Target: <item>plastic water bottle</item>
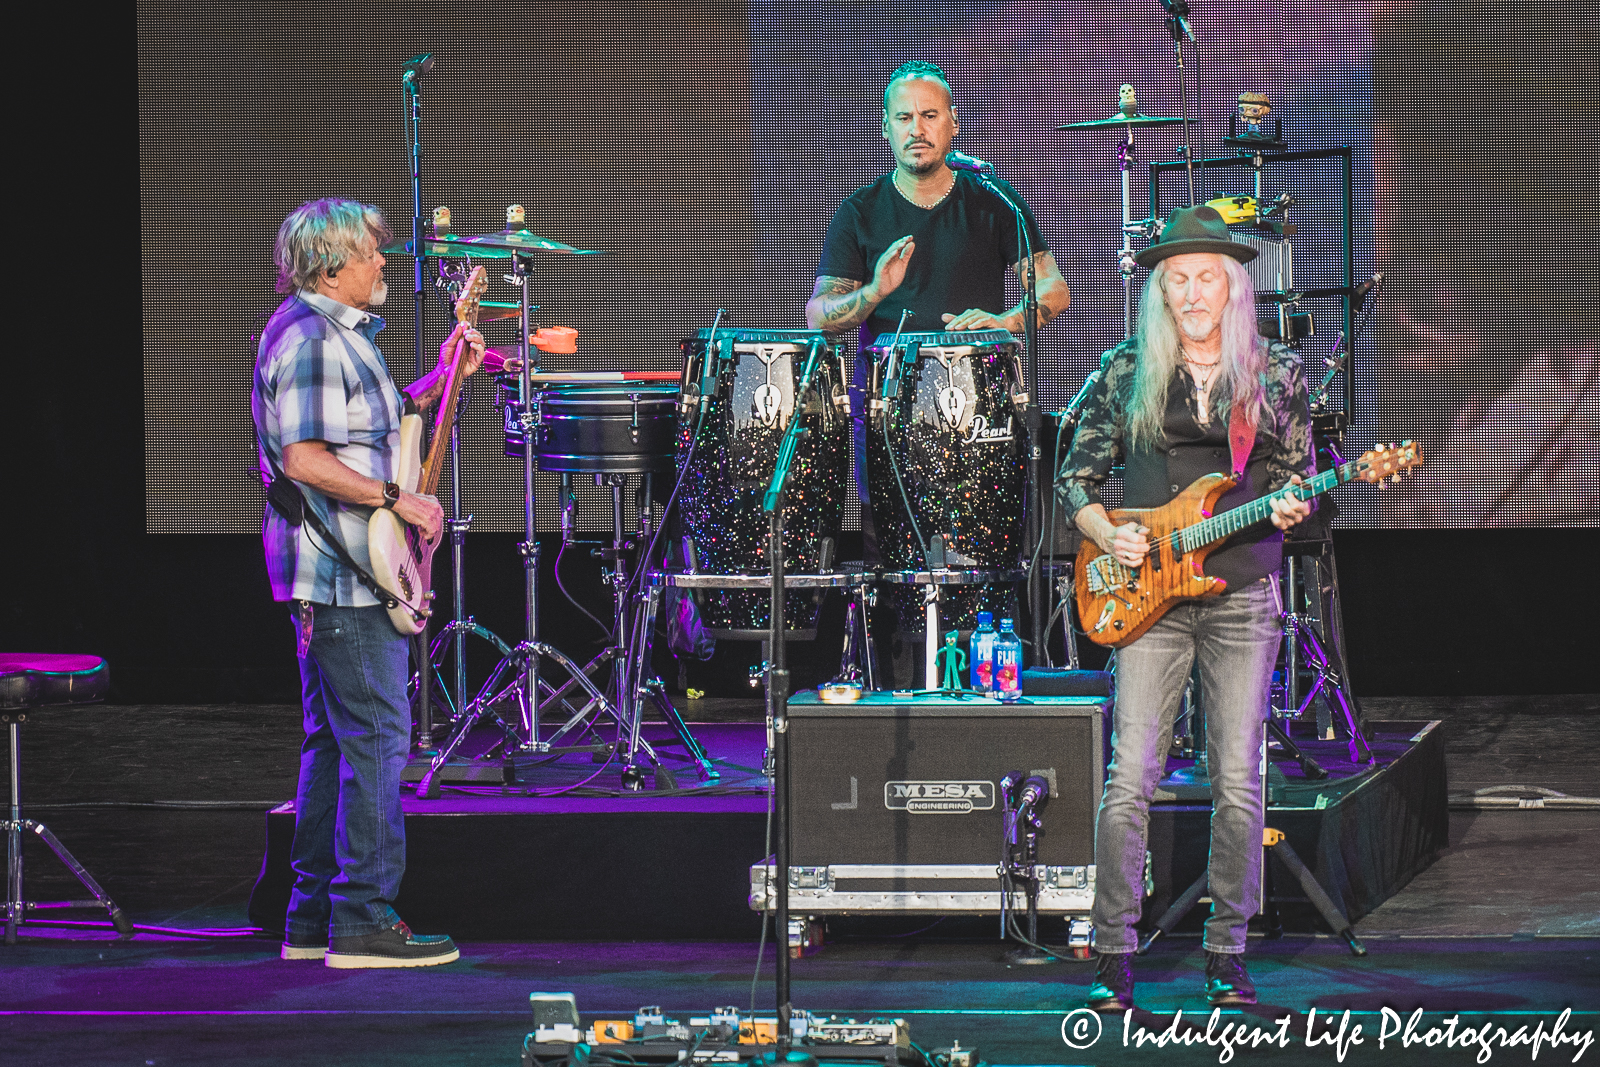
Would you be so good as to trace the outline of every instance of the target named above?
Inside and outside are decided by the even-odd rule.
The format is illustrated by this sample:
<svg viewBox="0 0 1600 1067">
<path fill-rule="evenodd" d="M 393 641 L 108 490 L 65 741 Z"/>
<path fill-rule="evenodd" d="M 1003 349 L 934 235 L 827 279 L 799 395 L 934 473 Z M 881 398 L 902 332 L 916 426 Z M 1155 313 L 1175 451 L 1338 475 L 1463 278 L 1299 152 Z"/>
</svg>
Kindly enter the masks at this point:
<svg viewBox="0 0 1600 1067">
<path fill-rule="evenodd" d="M 993 659 L 993 690 L 1001 701 L 1013 701 L 1021 698 L 1020 679 L 1022 668 L 1022 642 L 1013 630 L 1013 619 L 1001 619 L 1000 631 L 995 640 Z"/>
<path fill-rule="evenodd" d="M 971 637 L 969 647 L 971 688 L 980 692 L 989 692 L 993 690 L 993 662 L 996 633 L 993 626 L 993 613 L 981 610 L 977 615 L 977 626 Z"/>
</svg>

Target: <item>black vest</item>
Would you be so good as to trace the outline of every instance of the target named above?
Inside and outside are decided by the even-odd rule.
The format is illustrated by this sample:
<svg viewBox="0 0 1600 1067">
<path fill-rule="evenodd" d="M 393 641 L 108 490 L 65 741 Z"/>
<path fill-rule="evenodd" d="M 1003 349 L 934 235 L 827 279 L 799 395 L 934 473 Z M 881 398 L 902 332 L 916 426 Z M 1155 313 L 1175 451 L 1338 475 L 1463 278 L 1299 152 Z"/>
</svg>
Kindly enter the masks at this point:
<svg viewBox="0 0 1600 1067">
<path fill-rule="evenodd" d="M 1134 509 L 1163 506 L 1199 477 L 1212 472 L 1231 473 L 1227 418 L 1214 416 L 1207 427 L 1201 428 L 1194 417 L 1190 400 L 1192 393 L 1187 377 L 1178 369 L 1169 387 L 1162 439 L 1158 446 L 1127 451 L 1123 505 Z M 1204 565 L 1204 574 L 1224 579 L 1232 592 L 1281 569 L 1283 533 L 1265 520 L 1237 533 L 1212 552 Z M 1245 481 L 1223 495 L 1215 506 L 1218 514 L 1266 494 L 1269 483 L 1270 426 L 1264 423 L 1259 427 L 1247 466 Z"/>
</svg>

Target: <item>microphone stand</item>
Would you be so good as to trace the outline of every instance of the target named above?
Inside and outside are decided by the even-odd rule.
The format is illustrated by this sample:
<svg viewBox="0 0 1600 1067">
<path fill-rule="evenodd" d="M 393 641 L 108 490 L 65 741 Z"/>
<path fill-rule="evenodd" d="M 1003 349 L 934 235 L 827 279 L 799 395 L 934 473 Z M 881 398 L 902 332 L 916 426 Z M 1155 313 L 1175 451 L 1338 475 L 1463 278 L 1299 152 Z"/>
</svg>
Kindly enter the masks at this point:
<svg viewBox="0 0 1600 1067">
<path fill-rule="evenodd" d="M 769 634 L 770 658 L 766 676 L 767 720 L 772 737 L 773 763 L 773 819 L 775 827 L 775 855 L 777 954 L 775 985 L 777 1016 L 777 1063 L 783 1063 L 791 1044 L 792 999 L 790 994 L 789 919 L 789 770 L 787 704 L 789 693 L 789 673 L 786 667 L 784 612 L 783 505 L 784 485 L 803 430 L 801 425 L 802 397 L 810 387 L 825 344 L 821 335 L 813 340 L 800 379 L 796 382 L 793 411 L 780 446 L 771 481 L 763 499 L 763 510 L 769 515 L 770 605 Z"/>
<path fill-rule="evenodd" d="M 1185 35 L 1194 40 L 1186 17 L 1191 13 L 1187 0 L 1160 0 L 1167 12 L 1166 25 L 1172 41 L 1177 72 L 1180 106 L 1184 143 L 1184 158 L 1189 207 L 1196 205 L 1196 197 L 1193 164 L 1194 153 L 1191 138 L 1191 120 L 1189 115 L 1182 42 Z M 1197 81 L 1195 104 L 1198 118 L 1199 101 Z"/>
<path fill-rule="evenodd" d="M 420 183 L 421 163 L 420 130 L 420 95 L 418 69 L 409 65 L 402 80 L 407 102 L 403 114 L 409 136 L 410 177 L 413 205 L 411 250 L 414 268 L 414 372 L 419 377 L 425 372 L 423 359 L 425 249 L 422 243 L 422 203 Z M 433 747 L 432 696 L 433 668 L 427 621 L 424 619 L 422 631 L 414 638 L 418 680 L 417 693 L 419 724 L 419 747 L 426 752 Z"/>
<path fill-rule="evenodd" d="M 976 176 L 981 184 L 1004 203 L 1014 214 L 1017 228 L 1019 264 L 1024 264 L 1023 277 L 1025 376 L 1026 401 L 1023 416 L 1029 442 L 1026 518 L 1024 542 L 1030 563 L 1027 571 L 1026 592 L 1035 662 L 1043 662 L 1043 625 L 1045 610 L 1042 601 L 1043 588 L 1038 582 L 1034 567 L 1044 530 L 1040 497 L 1040 465 L 1044 456 L 1040 439 L 1043 421 L 1038 401 L 1038 356 L 1037 345 L 1038 313 L 1035 267 L 1027 216 L 1020 205 L 1000 187 L 989 172 L 977 171 Z"/>
</svg>

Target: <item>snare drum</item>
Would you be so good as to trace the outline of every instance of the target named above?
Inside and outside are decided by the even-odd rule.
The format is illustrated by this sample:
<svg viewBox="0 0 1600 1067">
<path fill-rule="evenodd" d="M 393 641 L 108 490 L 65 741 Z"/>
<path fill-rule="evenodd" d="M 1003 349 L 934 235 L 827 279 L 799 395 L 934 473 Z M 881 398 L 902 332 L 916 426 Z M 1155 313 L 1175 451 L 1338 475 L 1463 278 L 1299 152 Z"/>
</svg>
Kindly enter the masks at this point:
<svg viewBox="0 0 1600 1067">
<path fill-rule="evenodd" d="M 685 364 L 676 460 L 684 471 L 678 509 L 697 572 L 716 575 L 765 574 L 771 569 L 766 550 L 770 522 L 761 504 L 775 467 L 779 446 L 792 419 L 798 417 L 805 429 L 785 483 L 785 570 L 815 574 L 831 565 L 831 545 L 837 540 L 849 478 L 849 428 L 843 346 L 827 341 L 810 389 L 796 389 L 811 345 L 824 336 L 815 331 L 719 330 L 713 344 L 706 331 L 681 343 Z M 770 625 L 770 598 L 766 591 L 703 589 L 696 592 L 702 616 L 714 636 L 760 638 Z M 819 599 L 807 590 L 786 590 L 785 619 L 794 636 L 814 636 Z"/>
<path fill-rule="evenodd" d="M 548 472 L 589 472 L 629 474 L 672 471 L 676 429 L 677 389 L 671 384 L 648 382 L 612 384 L 570 384 L 534 386 L 534 453 L 540 470 Z M 520 383 L 513 377 L 501 383 L 505 402 L 505 455 L 522 457 L 525 437 L 521 426 Z"/>
<path fill-rule="evenodd" d="M 874 360 L 865 441 L 868 493 L 883 566 L 895 570 L 923 570 L 923 546 L 941 538 L 948 567 L 1005 570 L 1017 567 L 1025 551 L 1023 526 L 1027 441 L 1022 415 L 1027 403 L 1020 343 L 1007 331 L 992 330 L 955 333 L 910 333 L 882 335 L 864 352 Z M 1016 592 L 1007 585 L 986 584 L 954 587 L 942 594 L 941 616 L 954 629 L 971 629 L 978 609 L 1016 617 Z M 902 632 L 919 634 L 924 627 L 923 603 L 911 587 L 896 589 Z"/>
</svg>

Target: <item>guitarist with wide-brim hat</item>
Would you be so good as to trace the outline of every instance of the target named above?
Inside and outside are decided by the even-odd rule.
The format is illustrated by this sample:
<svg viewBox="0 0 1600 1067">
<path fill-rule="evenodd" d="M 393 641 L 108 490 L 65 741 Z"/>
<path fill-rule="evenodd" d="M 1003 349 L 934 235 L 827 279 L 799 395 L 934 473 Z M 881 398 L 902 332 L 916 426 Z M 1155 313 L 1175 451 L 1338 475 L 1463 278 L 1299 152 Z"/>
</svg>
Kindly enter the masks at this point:
<svg viewBox="0 0 1600 1067">
<path fill-rule="evenodd" d="M 425 410 L 441 397 L 453 365 L 464 375 L 477 370 L 486 350 L 478 331 L 459 324 L 441 348 L 439 365 L 401 391 L 375 342 L 385 321 L 374 312 L 387 297 L 380 246 L 391 236 L 378 208 L 350 200 L 322 199 L 299 206 L 280 226 L 275 249 L 279 291 L 287 296 L 262 332 L 251 399 L 263 476 L 270 484 L 263 536 L 274 600 L 289 602 L 297 636 L 305 724 L 291 861 L 294 877 L 281 957 L 349 968 L 426 966 L 451 962 L 460 954 L 449 936 L 414 936 L 392 907 L 406 864 L 400 781 L 410 744 L 411 714 L 406 690 L 409 641 L 393 625 L 384 601 L 391 598 L 374 580 L 366 532 L 374 508 L 389 508 L 432 541 L 441 529 L 442 513 L 437 498 L 400 489 L 398 468 L 401 416 L 407 406 Z"/>
<path fill-rule="evenodd" d="M 1081 532 L 1135 581 L 1159 585 L 1158 563 L 1173 567 L 1171 544 L 1152 554 L 1151 530 L 1137 522 L 1112 523 L 1097 490 L 1115 465 L 1124 465 L 1124 507 L 1153 509 L 1170 503 L 1198 479 L 1221 471 L 1238 482 L 1215 504 L 1218 512 L 1263 496 L 1314 473 L 1306 383 L 1295 352 L 1259 336 L 1253 288 L 1244 267 L 1256 252 L 1233 240 L 1221 215 L 1204 205 L 1175 210 L 1155 242 L 1135 257 L 1150 273 L 1143 288 L 1136 334 L 1104 357 L 1102 374 L 1085 401 L 1072 448 L 1055 485 Z M 1213 806 L 1208 874 L 1212 909 L 1205 926 L 1206 994 L 1211 1005 L 1254 1004 L 1257 994 L 1243 963 L 1247 923 L 1259 899 L 1264 809 L 1258 762 L 1281 626 L 1276 577 L 1282 561 L 1282 532 L 1310 514 L 1310 502 L 1290 497 L 1271 501 L 1270 521 L 1241 530 L 1202 560 L 1212 593 L 1173 605 L 1132 641 L 1118 646 L 1113 754 L 1096 823 L 1094 926 L 1097 966 L 1087 1005 L 1096 1011 L 1121 1012 L 1133 1006 L 1132 957 L 1142 902 L 1150 800 L 1161 776 L 1185 684 L 1198 662 Z"/>
</svg>

